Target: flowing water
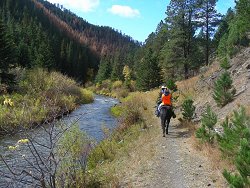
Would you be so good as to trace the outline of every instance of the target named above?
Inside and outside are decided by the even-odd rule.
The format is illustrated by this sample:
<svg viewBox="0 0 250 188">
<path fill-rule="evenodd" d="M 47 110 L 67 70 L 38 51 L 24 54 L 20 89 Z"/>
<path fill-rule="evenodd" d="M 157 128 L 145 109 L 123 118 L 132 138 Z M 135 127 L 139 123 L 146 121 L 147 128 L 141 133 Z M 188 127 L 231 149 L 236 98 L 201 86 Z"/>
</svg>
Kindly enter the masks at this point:
<svg viewBox="0 0 250 188">
<path fill-rule="evenodd" d="M 111 130 L 117 125 L 117 121 L 110 113 L 110 108 L 119 102 L 117 99 L 96 95 L 93 103 L 81 105 L 78 109 L 74 111 L 66 117 L 60 120 L 64 124 L 69 125 L 76 122 L 79 126 L 81 130 L 86 132 L 88 136 L 94 139 L 98 142 L 104 138 L 103 127 L 109 128 Z M 9 146 L 13 146 L 21 139 L 25 138 L 27 134 L 32 135 L 39 138 L 39 144 L 41 141 L 41 144 L 45 143 L 49 140 L 47 139 L 43 128 L 37 128 L 36 130 L 31 130 L 27 133 L 21 133 L 11 136 L 0 139 L 0 154 L 4 156 L 8 164 L 17 166 L 17 162 L 22 167 L 22 160 L 17 157 L 10 151 Z M 11 181 L 1 175 L 1 173 L 4 173 L 8 171 L 6 167 L 0 159 L 0 161 L 0 187 L 6 187 L 6 181 Z M 11 184 L 8 186 L 13 187 Z M 28 152 L 27 155 L 28 157 Z"/>
</svg>

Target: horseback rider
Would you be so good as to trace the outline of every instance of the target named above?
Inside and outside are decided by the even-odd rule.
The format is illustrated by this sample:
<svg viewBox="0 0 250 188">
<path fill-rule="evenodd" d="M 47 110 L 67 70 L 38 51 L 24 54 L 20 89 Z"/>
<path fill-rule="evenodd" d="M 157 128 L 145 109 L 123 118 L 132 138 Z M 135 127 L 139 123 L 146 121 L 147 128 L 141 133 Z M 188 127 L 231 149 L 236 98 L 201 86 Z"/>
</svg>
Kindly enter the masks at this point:
<svg viewBox="0 0 250 188">
<path fill-rule="evenodd" d="M 159 112 L 160 110 L 163 105 L 172 107 L 172 96 L 168 88 L 166 86 L 163 91 L 163 93 L 161 97 L 161 103 L 158 107 Z"/>
<path fill-rule="evenodd" d="M 163 132 L 163 136 L 165 137 L 165 133 L 168 134 L 168 129 L 171 117 L 175 118 L 177 116 L 174 113 L 172 106 L 172 96 L 169 89 L 167 87 L 163 86 L 161 88 L 161 102 L 157 104 L 159 104 L 159 106 L 157 108 L 158 113 L 161 118 L 161 124 Z"/>
<path fill-rule="evenodd" d="M 159 96 L 157 100 L 157 110 L 156 115 L 158 118 L 160 114 L 160 110 L 163 104 L 164 105 L 172 106 L 172 98 L 171 94 L 169 90 L 166 86 L 162 86 L 161 89 L 160 94 L 159 92 Z"/>
</svg>

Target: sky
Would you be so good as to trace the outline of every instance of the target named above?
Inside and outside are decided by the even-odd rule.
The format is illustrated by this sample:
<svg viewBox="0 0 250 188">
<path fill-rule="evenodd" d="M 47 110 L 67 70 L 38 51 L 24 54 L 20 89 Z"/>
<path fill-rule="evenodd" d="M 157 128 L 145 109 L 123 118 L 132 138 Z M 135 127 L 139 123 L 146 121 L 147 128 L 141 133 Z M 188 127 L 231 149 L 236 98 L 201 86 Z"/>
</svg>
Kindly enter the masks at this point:
<svg viewBox="0 0 250 188">
<path fill-rule="evenodd" d="M 170 1 L 171 0 L 46 0 L 52 3 L 58 3 L 85 20 L 92 24 L 102 26 L 109 26 L 127 35 L 131 36 L 134 40 L 138 40 L 140 42 L 144 42 L 148 35 L 156 30 L 156 28 L 160 21 L 165 19 L 166 15 L 165 16 L 166 9 Z M 235 5 L 234 0 L 218 0 L 217 5 L 217 11 L 223 14 L 225 14 L 229 7 L 234 7 Z"/>
</svg>

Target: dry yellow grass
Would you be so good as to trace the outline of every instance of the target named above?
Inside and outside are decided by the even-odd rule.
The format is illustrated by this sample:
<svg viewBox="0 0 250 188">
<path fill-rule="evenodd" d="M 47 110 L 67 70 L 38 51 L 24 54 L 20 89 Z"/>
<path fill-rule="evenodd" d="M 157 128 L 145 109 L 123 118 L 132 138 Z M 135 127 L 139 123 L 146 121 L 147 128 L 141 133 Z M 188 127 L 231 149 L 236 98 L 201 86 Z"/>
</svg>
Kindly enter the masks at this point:
<svg viewBox="0 0 250 188">
<path fill-rule="evenodd" d="M 250 116 L 250 106 L 246 106 L 246 114 Z"/>
<path fill-rule="evenodd" d="M 214 61 L 216 62 L 212 62 L 214 63 L 210 65 L 208 70 L 204 73 L 204 76 L 207 77 L 211 76 L 214 72 L 220 70 L 221 69 L 219 61 Z"/>
<path fill-rule="evenodd" d="M 177 82 L 176 84 L 178 88 L 178 92 L 177 92 L 179 96 L 179 97 L 178 101 L 181 102 L 187 97 L 194 98 L 197 94 L 195 87 L 194 87 L 199 79 L 199 78 L 200 77 L 196 76 L 194 77 L 193 77 L 189 79 L 182 81 Z"/>
</svg>

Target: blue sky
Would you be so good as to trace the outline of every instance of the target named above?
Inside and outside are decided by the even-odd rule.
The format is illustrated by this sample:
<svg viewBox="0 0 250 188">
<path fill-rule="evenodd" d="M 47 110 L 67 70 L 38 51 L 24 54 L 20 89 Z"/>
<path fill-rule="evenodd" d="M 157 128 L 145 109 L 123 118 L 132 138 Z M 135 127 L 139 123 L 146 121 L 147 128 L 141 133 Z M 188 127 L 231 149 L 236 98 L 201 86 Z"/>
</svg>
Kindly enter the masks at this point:
<svg viewBox="0 0 250 188">
<path fill-rule="evenodd" d="M 58 3 L 73 12 L 87 21 L 92 24 L 105 26 L 109 26 L 120 31 L 125 34 L 131 36 L 132 38 L 141 42 L 144 42 L 145 40 L 151 32 L 154 32 L 160 20 L 164 20 L 166 8 L 170 0 L 46 0 L 52 3 Z M 219 0 L 217 4 L 217 9 L 219 13 L 225 14 L 228 8 L 235 6 L 234 0 Z"/>
</svg>

